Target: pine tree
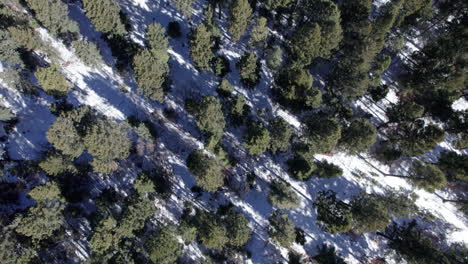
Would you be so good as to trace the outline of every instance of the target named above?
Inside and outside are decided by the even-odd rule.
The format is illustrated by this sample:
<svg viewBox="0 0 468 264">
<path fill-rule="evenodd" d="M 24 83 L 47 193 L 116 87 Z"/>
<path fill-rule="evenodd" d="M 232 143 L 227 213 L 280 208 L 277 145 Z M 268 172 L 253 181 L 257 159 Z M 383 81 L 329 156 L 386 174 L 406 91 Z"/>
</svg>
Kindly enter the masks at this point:
<svg viewBox="0 0 468 264">
<path fill-rule="evenodd" d="M 208 149 L 212 149 L 219 143 L 223 136 L 226 123 L 224 117 L 221 104 L 217 98 L 212 96 L 209 96 L 204 98 L 197 104 L 197 108 L 194 114 L 196 118 L 196 123 L 198 127 L 204 134 L 206 138 L 206 145 Z"/>
<path fill-rule="evenodd" d="M 68 33 L 75 33 L 75 34 L 79 32 L 78 24 L 74 20 L 69 19 L 68 14 L 68 6 L 60 0 L 26 0 L 27 6 L 33 10 L 37 19 L 55 35 L 60 35 Z"/>
<path fill-rule="evenodd" d="M 309 180 L 312 176 L 313 172 L 316 171 L 317 167 L 315 164 L 304 158 L 304 157 L 300 155 L 296 155 L 291 159 L 287 161 L 288 168 L 288 172 L 295 178 L 299 180 L 305 181 Z"/>
<path fill-rule="evenodd" d="M 275 72 L 280 68 L 283 62 L 283 51 L 279 45 L 276 45 L 271 48 L 267 49 L 266 54 L 267 54 L 266 63 L 269 69 Z"/>
<path fill-rule="evenodd" d="M 320 264 L 346 264 L 345 260 L 340 256 L 336 253 L 336 251 L 335 247 L 326 245 L 327 244 L 324 244 L 320 247 L 318 247 L 318 254 L 312 258 Z"/>
<path fill-rule="evenodd" d="M 304 2 L 300 12 L 306 19 L 309 22 L 317 23 L 320 27 L 320 47 L 319 56 L 325 58 L 329 58 L 332 50 L 337 49 L 343 37 L 342 32 L 342 28 L 340 23 L 341 17 L 341 13 L 337 4 L 329 0 L 310 0 Z"/>
<path fill-rule="evenodd" d="M 97 226 L 92 234 L 89 242 L 93 255 L 95 254 L 99 255 L 103 255 L 110 249 L 116 247 L 119 241 L 118 235 L 114 232 L 117 226 L 117 221 L 112 216 L 108 216 L 99 222 Z"/>
<path fill-rule="evenodd" d="M 229 33 L 231 34 L 234 41 L 238 41 L 245 32 L 248 25 L 249 19 L 252 14 L 252 10 L 248 1 L 246 0 L 234 0 L 230 11 L 231 17 L 229 28 Z"/>
<path fill-rule="evenodd" d="M 290 142 L 294 132 L 292 127 L 283 119 L 278 117 L 270 122 L 270 138 L 271 136 L 270 145 L 270 149 L 273 153 L 286 151 L 290 146 Z"/>
<path fill-rule="evenodd" d="M 32 239 L 35 243 L 39 243 L 42 240 L 50 238 L 60 229 L 62 228 L 65 220 L 63 213 L 65 207 L 63 202 L 64 200 L 56 183 L 49 182 L 44 185 L 34 188 L 30 193 L 31 197 L 36 200 L 36 206 L 29 208 L 28 212 L 15 218 L 12 224 L 16 232 Z"/>
<path fill-rule="evenodd" d="M 244 141 L 243 146 L 248 149 L 249 154 L 256 156 L 261 154 L 267 150 L 269 146 L 270 142 L 270 135 L 268 129 L 267 129 L 261 125 L 255 124 L 249 126 L 249 128 L 247 132 L 244 137 Z"/>
<path fill-rule="evenodd" d="M 341 136 L 341 127 L 337 120 L 333 119 L 321 114 L 307 117 L 305 121 L 306 125 L 306 141 L 309 147 L 309 152 L 314 153 L 322 153 L 329 152 L 333 150 L 337 144 Z"/>
<path fill-rule="evenodd" d="M 234 90 L 234 88 L 227 79 L 222 79 L 217 88 L 218 95 L 219 94 L 223 96 L 229 96 Z"/>
<path fill-rule="evenodd" d="M 83 142 L 82 137 L 85 134 L 86 128 L 91 119 L 91 113 L 89 107 L 81 107 L 68 112 L 62 113 L 54 122 L 47 132 L 48 141 L 53 144 L 53 146 L 64 154 L 70 156 L 71 158 L 75 158 L 81 155 L 85 149 Z"/>
<path fill-rule="evenodd" d="M 315 201 L 314 204 L 317 210 L 317 221 L 327 233 L 328 232 L 334 234 L 342 232 L 346 232 L 350 230 L 352 226 L 352 216 L 350 206 L 346 204 L 340 200 L 336 198 L 336 193 L 330 190 L 331 191 L 323 192 L 324 191 L 319 192 Z"/>
<path fill-rule="evenodd" d="M 425 190 L 429 192 L 433 192 L 443 187 L 446 183 L 446 179 L 444 174 L 437 166 L 430 164 L 424 163 L 420 161 L 414 161 L 411 168 L 410 167 L 409 176 L 412 181 L 416 186 Z"/>
<path fill-rule="evenodd" d="M 106 163 L 112 163 L 116 159 L 126 159 L 130 153 L 131 142 L 127 135 L 127 131 L 120 125 L 112 121 L 100 119 L 91 127 L 88 130 L 83 138 L 83 142 L 89 154 L 93 155 L 94 159 Z M 96 167 L 94 168 L 97 172 L 108 173 L 112 170 L 107 167 Z M 94 163 L 95 165 L 100 163 Z"/>
<path fill-rule="evenodd" d="M 188 157 L 186 162 L 187 166 L 191 173 L 195 175 L 197 182 L 199 186 L 207 191 L 212 192 L 216 191 L 219 187 L 223 186 L 224 182 L 224 176 L 222 172 L 222 168 L 219 163 L 219 161 L 214 158 L 209 157 L 206 153 L 205 155 L 202 150 L 198 150 L 191 153 Z"/>
<path fill-rule="evenodd" d="M 73 49 L 74 49 L 77 56 L 86 64 L 93 67 L 103 63 L 103 62 L 99 49 L 94 43 L 84 40 L 79 40 L 72 42 Z"/>
<path fill-rule="evenodd" d="M 194 2 L 194 0 L 174 0 L 175 3 L 174 4 L 175 8 L 179 10 L 182 14 L 184 16 L 188 19 L 190 20 L 192 15 L 192 9 Z"/>
<path fill-rule="evenodd" d="M 3 227 L 0 233 L 0 262 L 6 264 L 30 263 L 37 254 L 35 250 L 25 243 L 21 243 L 10 227 Z"/>
<path fill-rule="evenodd" d="M 339 145 L 349 153 L 357 153 L 365 151 L 376 142 L 377 136 L 377 131 L 373 124 L 367 119 L 360 118 L 358 119 L 354 119 L 347 128 L 345 128 L 339 141 Z"/>
<path fill-rule="evenodd" d="M 317 162 L 316 161 L 316 165 L 317 169 L 315 171 L 318 177 L 325 178 L 330 178 L 339 177 L 343 175 L 343 170 L 338 166 L 325 160 Z"/>
<path fill-rule="evenodd" d="M 252 46 L 263 46 L 264 43 L 268 36 L 267 18 L 263 17 L 259 17 L 257 20 L 255 25 L 251 33 L 251 37 L 248 43 Z"/>
<path fill-rule="evenodd" d="M 15 114 L 9 109 L 0 105 L 0 122 L 4 122 L 9 121 L 15 118 Z"/>
<path fill-rule="evenodd" d="M 269 219 L 270 226 L 268 231 L 270 238 L 279 243 L 282 247 L 289 248 L 295 241 L 295 227 L 293 222 L 289 219 L 287 214 L 277 210 L 272 213 Z"/>
<path fill-rule="evenodd" d="M 437 166 L 444 172 L 446 176 L 449 181 L 468 181 L 468 155 L 458 154 L 455 152 L 451 152 L 445 151 L 447 152 L 442 152 L 438 161 Z"/>
<path fill-rule="evenodd" d="M 158 102 L 162 103 L 165 95 L 164 88 L 164 84 L 168 75 L 169 69 L 167 62 L 169 58 L 166 51 L 154 52 L 159 50 L 143 49 L 134 56 L 133 63 L 133 67 L 138 88 L 139 93 L 143 94 L 149 98 Z"/>
<path fill-rule="evenodd" d="M 204 24 L 199 24 L 192 33 L 190 37 L 190 55 L 196 66 L 199 71 L 208 71 L 212 68 L 210 66 L 210 62 L 214 56 L 212 50 L 214 44 L 211 38 L 211 35 L 207 28 Z"/>
<path fill-rule="evenodd" d="M 134 198 L 127 206 L 123 212 L 118 224 L 118 228 L 116 230 L 117 234 L 124 237 L 129 238 L 135 237 L 135 232 L 136 232 L 144 228 L 146 220 L 155 214 L 155 208 L 153 202 L 149 198 L 143 197 L 145 198 Z"/>
<path fill-rule="evenodd" d="M 17 67 L 21 68 L 25 66 L 22 60 L 18 51 L 19 47 L 20 49 L 20 44 L 15 41 L 14 41 L 12 37 L 8 31 L 2 30 L 0 28 L 0 61 L 3 62 L 12 67 Z"/>
<path fill-rule="evenodd" d="M 418 228 L 415 219 L 411 222 L 400 225 L 394 223 L 385 230 L 385 233 L 377 233 L 389 240 L 388 246 L 394 250 L 410 264 L 448 264 L 453 262 L 449 261 L 445 255 L 441 251 L 432 241 L 430 238 L 423 235 L 421 230 Z"/>
<path fill-rule="evenodd" d="M 147 35 L 146 42 L 147 40 L 148 45 L 152 51 L 158 54 L 160 54 L 159 53 L 155 51 L 159 51 L 163 54 L 166 53 L 168 48 L 169 48 L 169 41 L 166 35 L 166 32 L 164 28 L 158 23 L 153 23 L 149 25 L 148 25 L 146 33 Z M 163 61 L 167 61 L 165 58 Z"/>
<path fill-rule="evenodd" d="M 255 53 L 251 52 L 249 52 L 241 57 L 240 61 L 237 63 L 237 67 L 240 73 L 241 79 L 242 81 L 247 87 L 252 88 L 256 85 L 259 79 L 259 67 L 258 58 Z"/>
<path fill-rule="evenodd" d="M 351 205 L 351 211 L 353 219 L 353 230 L 360 233 L 365 232 L 374 232 L 380 230 L 384 230 L 390 223 L 390 219 L 388 209 L 386 206 L 384 197 L 374 194 L 361 193 L 352 200 Z"/>
<path fill-rule="evenodd" d="M 268 201 L 274 206 L 280 209 L 293 209 L 299 207 L 300 203 L 300 198 L 296 193 L 290 186 L 285 183 L 278 181 L 273 181 L 270 185 L 270 190 L 268 194 Z"/>
<path fill-rule="evenodd" d="M 226 228 L 218 218 L 212 216 L 208 221 L 204 221 L 202 226 L 200 228 L 199 233 L 199 237 L 202 244 L 206 247 L 212 249 L 216 249 L 220 250 L 229 242 L 228 235 L 228 231 Z"/>
<path fill-rule="evenodd" d="M 68 90 L 72 88 L 72 84 L 69 82 L 67 80 L 60 71 L 59 66 L 55 65 L 45 68 L 40 68 L 35 74 L 37 78 L 39 83 L 46 92 L 52 95 L 63 96 L 67 94 Z"/>
<path fill-rule="evenodd" d="M 146 242 L 146 247 L 149 253 L 149 258 L 155 263 L 159 263 L 166 264 L 175 263 L 182 254 L 182 246 L 174 235 L 174 230 L 167 226 L 165 226 L 160 228 L 156 235 Z"/>
<path fill-rule="evenodd" d="M 91 21 L 95 27 L 97 31 L 101 32 L 105 34 L 118 35 L 124 35 L 126 31 L 124 25 L 121 20 L 120 16 L 121 8 L 115 0 L 82 0 L 86 15 Z"/>
<path fill-rule="evenodd" d="M 246 218 L 242 213 L 238 213 L 231 210 L 223 221 L 228 231 L 227 236 L 229 240 L 228 244 L 238 247 L 243 247 L 247 242 L 250 238 L 252 234 L 252 230 L 249 227 L 249 222 Z"/>
<path fill-rule="evenodd" d="M 320 47 L 321 37 L 320 26 L 316 23 L 305 23 L 307 24 L 300 25 L 293 34 L 291 38 L 291 43 L 289 47 L 292 61 L 297 64 L 302 66 L 306 66 L 312 63 L 312 60 L 320 55 Z"/>
<path fill-rule="evenodd" d="M 69 172 L 75 172 L 77 171 L 74 165 L 73 165 L 71 157 L 56 153 L 51 153 L 51 154 L 47 156 L 47 158 L 40 162 L 39 165 L 48 175 L 52 176 L 56 176 L 60 174 L 68 171 Z"/>
</svg>

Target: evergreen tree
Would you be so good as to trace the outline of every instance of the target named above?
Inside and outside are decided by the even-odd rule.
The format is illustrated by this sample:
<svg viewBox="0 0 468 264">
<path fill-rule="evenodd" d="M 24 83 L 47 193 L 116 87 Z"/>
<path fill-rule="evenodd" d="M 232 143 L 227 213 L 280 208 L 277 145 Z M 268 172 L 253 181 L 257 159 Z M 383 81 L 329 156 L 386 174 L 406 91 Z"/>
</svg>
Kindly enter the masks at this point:
<svg viewBox="0 0 468 264">
<path fill-rule="evenodd" d="M 421 155 L 430 150 L 434 148 L 436 145 L 444 140 L 444 131 L 437 126 L 432 124 L 426 125 L 423 120 L 418 120 L 414 122 L 406 122 L 400 123 L 398 127 L 393 128 L 388 135 L 388 136 L 395 146 L 403 155 L 408 156 L 412 156 Z"/>
<path fill-rule="evenodd" d="M 89 243 L 93 254 L 103 255 L 110 249 L 116 247 L 119 241 L 118 235 L 114 232 L 117 226 L 117 222 L 112 216 L 108 216 L 108 217 L 100 221 L 98 225 L 95 229 L 91 236 Z"/>
<path fill-rule="evenodd" d="M 160 229 L 155 236 L 150 239 L 147 243 L 146 246 L 149 253 L 149 258 L 155 263 L 159 263 L 166 264 L 175 263 L 182 254 L 183 247 L 178 241 L 178 240 L 173 234 L 174 232 L 169 227 L 165 226 Z"/>
<path fill-rule="evenodd" d="M 0 105 L 0 122 L 4 122 L 9 121 L 15 118 L 15 114 L 9 109 Z"/>
<path fill-rule="evenodd" d="M 240 73 L 241 79 L 246 86 L 250 88 L 252 88 L 256 85 L 259 80 L 260 76 L 259 75 L 259 66 L 258 59 L 255 53 L 251 52 L 242 56 L 240 60 L 237 64 L 237 67 Z"/>
<path fill-rule="evenodd" d="M 222 79 L 217 88 L 217 91 L 220 95 L 225 96 L 229 96 L 234 90 L 234 88 L 227 79 Z"/>
<path fill-rule="evenodd" d="M 266 63 L 269 69 L 275 72 L 280 68 L 283 62 L 283 51 L 279 45 L 276 45 L 271 48 L 267 49 L 266 54 L 267 54 Z"/>
<path fill-rule="evenodd" d="M 32 259 L 36 256 L 36 252 L 33 248 L 17 238 L 12 230 L 10 230 L 10 227 L 3 227 L 0 233 L 0 262 L 6 264 L 17 264 L 30 263 Z"/>
<path fill-rule="evenodd" d="M 37 78 L 39 83 L 46 92 L 52 95 L 61 96 L 66 95 L 69 89 L 72 88 L 72 84 L 68 82 L 61 72 L 58 66 L 54 64 L 52 66 L 45 68 L 40 68 L 35 74 Z"/>
<path fill-rule="evenodd" d="M 252 124 L 249 128 L 247 132 L 244 137 L 244 141 L 243 146 L 248 149 L 249 154 L 256 156 L 260 155 L 267 150 L 270 144 L 270 135 L 268 129 L 267 129 L 261 125 L 256 124 Z"/>
<path fill-rule="evenodd" d="M 294 132 L 293 129 L 284 119 L 278 117 L 270 122 L 270 138 L 271 136 L 270 145 L 270 149 L 273 153 L 286 151 L 290 147 L 290 142 Z"/>
<path fill-rule="evenodd" d="M 302 3 L 301 14 L 305 17 L 307 21 L 317 23 L 320 27 L 320 46 L 319 56 L 325 58 L 329 58 L 332 50 L 337 49 L 343 37 L 342 34 L 342 28 L 340 24 L 341 14 L 337 4 L 329 0 L 307 0 Z"/>
<path fill-rule="evenodd" d="M 78 40 L 73 42 L 72 43 L 73 49 L 74 49 L 77 56 L 86 64 L 90 66 L 96 66 L 103 63 L 103 62 L 99 49 L 94 43 L 84 40 Z"/>
<path fill-rule="evenodd" d="M 202 226 L 201 226 L 199 234 L 199 238 L 202 244 L 206 247 L 212 249 L 216 249 L 220 250 L 227 244 L 229 240 L 228 236 L 228 232 L 225 226 L 221 222 L 218 218 L 211 216 L 209 221 L 204 221 Z"/>
<path fill-rule="evenodd" d="M 357 153 L 365 151 L 376 142 L 377 136 L 377 131 L 373 124 L 367 119 L 360 118 L 358 119 L 354 119 L 347 128 L 343 131 L 341 139 L 339 141 L 339 145 L 349 153 Z"/>
<path fill-rule="evenodd" d="M 168 38 L 167 38 L 165 29 L 158 23 L 153 23 L 149 25 L 148 26 L 146 31 L 147 37 L 146 42 L 147 40 L 148 45 L 153 52 L 157 54 L 167 54 L 167 50 L 169 47 L 169 43 Z M 163 61 L 167 61 L 165 58 Z"/>
<path fill-rule="evenodd" d="M 295 157 L 287 161 L 288 169 L 289 173 L 295 178 L 300 180 L 305 181 L 309 180 L 311 178 L 312 174 L 317 168 L 317 166 L 313 163 L 306 159 L 302 156 L 300 155 L 296 155 Z"/>
<path fill-rule="evenodd" d="M 252 10 L 248 1 L 249 0 L 233 0 L 231 7 L 230 13 L 231 15 L 231 19 L 228 31 L 231 34 L 234 41 L 238 41 L 245 32 L 249 22 L 249 19 L 252 14 Z"/>
<path fill-rule="evenodd" d="M 201 102 L 197 104 L 197 108 L 194 114 L 196 118 L 196 123 L 199 129 L 204 133 L 206 140 L 206 145 L 208 149 L 212 149 L 219 143 L 223 136 L 226 123 L 224 117 L 221 104 L 217 98 L 212 96 L 208 96 L 203 98 Z"/>
<path fill-rule="evenodd" d="M 259 17 L 256 22 L 255 26 L 253 28 L 251 33 L 251 37 L 249 41 L 250 45 L 255 47 L 256 46 L 263 46 L 264 43 L 268 36 L 267 18 L 263 17 Z"/>
<path fill-rule="evenodd" d="M 365 232 L 374 232 L 378 230 L 384 230 L 390 223 L 390 219 L 388 209 L 386 206 L 384 197 L 376 194 L 370 194 L 362 193 L 353 199 L 351 206 L 351 211 L 353 219 L 353 230 L 360 233 Z"/>
<path fill-rule="evenodd" d="M 22 60 L 18 51 L 19 47 L 20 49 L 20 44 L 15 41 L 14 41 L 9 32 L 4 30 L 0 30 L 0 61 L 3 62 L 12 67 L 17 67 L 21 68 L 25 66 Z"/>
<path fill-rule="evenodd" d="M 271 11 L 272 11 L 279 8 L 286 8 L 290 6 L 293 2 L 292 0 L 263 0 L 265 8 Z"/>
<path fill-rule="evenodd" d="M 207 29 L 207 28 L 204 24 L 200 24 L 194 30 L 190 37 L 190 55 L 196 66 L 199 71 L 208 71 L 212 68 L 210 66 L 210 62 L 214 56 L 212 50 L 214 44 L 211 38 L 211 33 Z"/>
<path fill-rule="evenodd" d="M 135 236 L 134 232 L 141 230 L 145 225 L 146 220 L 155 214 L 155 210 L 154 206 L 153 201 L 147 198 L 134 198 L 127 206 L 124 211 L 118 224 L 116 231 L 119 236 L 122 236 L 127 238 L 131 238 Z"/>
<path fill-rule="evenodd" d="M 228 231 L 227 236 L 229 240 L 229 244 L 234 246 L 241 247 L 245 245 L 252 235 L 252 231 L 249 227 L 249 222 L 246 218 L 242 213 L 237 213 L 231 210 L 223 221 L 225 224 L 227 231 Z"/>
<path fill-rule="evenodd" d="M 285 183 L 278 181 L 273 181 L 270 185 L 270 190 L 268 194 L 268 201 L 274 206 L 280 209 L 292 209 L 297 208 L 300 204 L 300 198 L 290 186 Z"/>
<path fill-rule="evenodd" d="M 468 181 L 468 155 L 458 154 L 455 152 L 451 152 L 445 151 L 447 152 L 442 152 L 437 164 L 438 167 L 444 172 L 446 176 L 449 181 Z"/>
<path fill-rule="evenodd" d="M 191 153 L 188 157 L 186 162 L 187 166 L 191 173 L 195 175 L 197 182 L 199 186 L 207 191 L 211 192 L 215 192 L 219 187 L 223 186 L 224 182 L 224 176 L 222 172 L 222 168 L 219 163 L 219 161 L 214 158 L 209 157 L 206 153 L 205 155 L 202 150 L 198 150 Z"/>
<path fill-rule="evenodd" d="M 424 107 L 412 101 L 400 100 L 397 104 L 393 104 L 388 108 L 387 112 L 387 116 L 389 120 L 389 123 L 402 122 L 406 121 L 408 122 L 413 121 L 417 119 L 422 117 L 424 113 Z"/>
<path fill-rule="evenodd" d="M 78 24 L 74 20 L 69 19 L 68 14 L 68 6 L 60 0 L 26 0 L 27 6 L 33 10 L 37 19 L 55 35 L 60 35 L 68 33 L 75 33 L 75 34 L 79 32 Z"/>
<path fill-rule="evenodd" d="M 432 242 L 430 238 L 423 235 L 421 231 L 417 227 L 416 220 L 399 226 L 395 222 L 385 230 L 385 233 L 378 233 L 389 240 L 389 247 L 394 250 L 410 264 L 447 264 L 451 263 L 436 245 Z"/>
<path fill-rule="evenodd" d="M 303 102 L 306 92 L 312 88 L 313 81 L 313 77 L 309 74 L 307 70 L 299 67 L 292 67 L 290 66 L 283 70 L 280 74 L 277 81 L 279 86 L 281 90 L 280 92 L 282 99 L 288 102 L 292 105 Z M 305 108 L 303 103 L 299 105 L 298 104 L 297 108 Z"/>
<path fill-rule="evenodd" d="M 306 142 L 308 145 L 310 153 L 323 153 L 332 151 L 337 144 L 341 136 L 341 127 L 339 123 L 334 119 L 321 114 L 307 117 L 305 121 L 306 125 Z"/>
<path fill-rule="evenodd" d="M 268 231 L 270 238 L 277 242 L 281 247 L 289 248 L 295 241 L 295 228 L 294 224 L 288 217 L 288 215 L 278 210 L 275 210 L 269 219 L 270 226 Z"/>
<path fill-rule="evenodd" d="M 166 51 L 149 49 L 143 49 L 134 56 L 133 63 L 133 67 L 136 81 L 138 85 L 138 91 L 153 100 L 162 103 L 164 99 L 164 84 L 168 75 L 169 69 L 167 62 L 169 58 Z"/>
<path fill-rule="evenodd" d="M 35 199 L 36 205 L 28 210 L 27 214 L 20 215 L 14 219 L 12 226 L 16 232 L 32 239 L 36 244 L 42 240 L 50 238 L 62 228 L 65 220 L 63 214 L 64 206 L 63 202 L 64 200 L 57 185 L 53 182 L 49 182 L 44 185 L 37 187 L 30 192 L 31 197 Z"/>
<path fill-rule="evenodd" d="M 91 126 L 83 138 L 83 142 L 89 154 L 93 155 L 95 160 L 106 163 L 113 163 L 115 159 L 126 159 L 130 153 L 131 141 L 126 135 L 127 131 L 123 127 L 112 121 L 103 120 L 101 119 L 96 122 L 92 127 Z M 93 163 L 95 171 L 105 173 L 109 173 L 113 171 L 113 166 L 109 167 L 101 163 Z M 102 166 L 95 166 L 100 165 Z"/>
<path fill-rule="evenodd" d="M 444 174 L 437 166 L 430 164 L 425 163 L 418 161 L 414 161 L 409 172 L 409 176 L 413 183 L 418 187 L 424 189 L 429 192 L 433 192 L 443 187 L 446 183 L 446 179 Z"/>
<path fill-rule="evenodd" d="M 61 154 L 55 153 L 51 153 L 51 154 L 47 156 L 47 158 L 40 162 L 39 165 L 48 175 L 52 176 L 56 176 L 60 174 L 68 171 L 69 172 L 75 172 L 77 171 L 70 157 Z"/>
<path fill-rule="evenodd" d="M 334 234 L 342 232 L 346 232 L 350 230 L 352 226 L 352 220 L 353 222 L 351 211 L 349 205 L 336 198 L 336 193 L 330 190 L 331 191 L 324 192 L 322 191 L 318 193 L 316 200 L 314 204 L 317 210 L 317 221 L 322 227 L 325 231 Z"/>
<path fill-rule="evenodd" d="M 179 10 L 182 14 L 184 16 L 188 19 L 190 20 L 192 15 L 192 9 L 194 2 L 194 0 L 174 0 L 175 3 L 174 4 L 175 8 Z"/>
<path fill-rule="evenodd" d="M 121 8 L 115 0 L 83 0 L 83 5 L 86 12 L 86 16 L 90 19 L 96 30 L 101 32 L 105 34 L 118 35 L 124 35 L 126 31 L 124 25 L 121 20 L 120 16 Z"/>
<path fill-rule="evenodd" d="M 68 112 L 63 113 L 59 116 L 48 130 L 47 135 L 48 141 L 53 144 L 55 148 L 59 150 L 64 154 L 70 156 L 71 158 L 75 158 L 81 155 L 85 149 L 82 138 L 86 131 L 86 128 L 91 119 L 91 115 L 90 108 L 86 107 L 81 107 Z"/>
<path fill-rule="evenodd" d="M 343 170 L 338 166 L 325 160 L 318 162 L 316 162 L 317 169 L 315 171 L 318 177 L 325 178 L 330 178 L 339 177 L 343 175 Z"/>
<path fill-rule="evenodd" d="M 343 258 L 336 253 L 336 249 L 332 246 L 328 246 L 324 244 L 320 247 L 318 247 L 318 254 L 312 258 L 320 264 L 346 264 L 346 263 Z"/>
<path fill-rule="evenodd" d="M 300 26 L 293 34 L 291 38 L 290 48 L 291 58 L 293 62 L 299 64 L 297 65 L 306 66 L 312 63 L 312 60 L 320 55 L 320 47 L 321 37 L 320 26 L 316 23 L 306 23 Z"/>
</svg>

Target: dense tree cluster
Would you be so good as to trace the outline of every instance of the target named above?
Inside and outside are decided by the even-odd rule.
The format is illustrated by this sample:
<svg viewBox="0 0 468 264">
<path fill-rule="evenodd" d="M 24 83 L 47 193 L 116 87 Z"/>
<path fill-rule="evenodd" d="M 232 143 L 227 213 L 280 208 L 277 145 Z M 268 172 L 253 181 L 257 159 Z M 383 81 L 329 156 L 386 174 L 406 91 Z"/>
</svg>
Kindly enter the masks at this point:
<svg viewBox="0 0 468 264">
<path fill-rule="evenodd" d="M 126 129 L 114 122 L 99 117 L 96 119 L 91 111 L 88 107 L 82 107 L 61 114 L 47 131 L 47 137 L 50 143 L 63 154 L 72 159 L 76 158 L 86 151 L 94 157 L 92 164 L 95 171 L 107 174 L 113 172 L 117 167 L 116 159 L 124 159 L 128 156 L 131 145 L 131 141 L 126 134 Z M 67 170 L 68 166 L 60 169 L 52 167 L 62 160 L 54 160 L 48 159 L 42 166 L 53 166 L 44 169 L 53 173 L 62 170 Z M 64 165 L 69 164 L 65 161 Z"/>
</svg>

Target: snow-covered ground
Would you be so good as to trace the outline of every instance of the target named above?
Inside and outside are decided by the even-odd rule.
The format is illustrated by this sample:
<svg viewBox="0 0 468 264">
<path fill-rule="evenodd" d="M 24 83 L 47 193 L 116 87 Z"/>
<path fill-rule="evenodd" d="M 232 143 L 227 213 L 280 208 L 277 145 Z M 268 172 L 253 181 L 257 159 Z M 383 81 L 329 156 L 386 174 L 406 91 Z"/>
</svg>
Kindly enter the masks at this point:
<svg viewBox="0 0 468 264">
<path fill-rule="evenodd" d="M 88 105 L 112 119 L 121 122 L 131 115 L 157 123 L 160 135 L 156 152 L 171 166 L 177 183 L 172 196 L 167 202 L 158 201 L 159 214 L 157 218 L 170 222 L 177 222 L 185 201 L 191 201 L 200 208 L 213 209 L 220 203 L 231 202 L 248 217 L 255 234 L 247 246 L 252 253 L 251 263 L 274 263 L 287 260 L 288 250 L 279 247 L 268 238 L 268 218 L 273 210 L 266 198 L 270 181 L 277 179 L 288 181 L 302 199 L 301 207 L 287 211 L 294 223 L 305 231 L 307 242 L 304 246 L 294 245 L 296 249 L 314 255 L 322 243 L 333 244 L 349 263 L 361 263 L 384 255 L 386 241 L 374 234 L 367 234 L 356 237 L 348 234 L 330 234 L 323 231 L 316 223 L 316 212 L 312 204 L 318 191 L 333 189 L 341 199 L 348 200 L 362 191 L 382 193 L 390 189 L 400 189 L 416 193 L 418 197 L 415 204 L 433 215 L 448 228 L 433 229 L 434 234 L 446 234 L 448 241 L 468 243 L 468 223 L 452 203 L 445 203 L 437 196 L 421 190 L 416 190 L 404 179 L 386 176 L 382 173 L 405 173 L 407 169 L 406 163 L 391 167 L 381 164 L 373 159 L 360 156 L 350 156 L 340 153 L 329 155 L 315 155 L 318 160 L 325 159 L 341 167 L 344 172 L 343 177 L 332 179 L 313 178 L 305 183 L 289 177 L 285 164 L 286 156 L 275 157 L 268 154 L 253 158 L 242 152 L 241 136 L 238 130 L 226 131 L 225 144 L 239 149 L 240 163 L 230 171 L 235 174 L 244 175 L 252 171 L 257 175 L 257 183 L 254 189 L 242 195 L 227 190 L 213 196 L 205 194 L 199 199 L 189 189 L 195 185 L 194 178 L 185 166 L 185 161 L 191 150 L 203 148 L 202 137 L 197 130 L 192 118 L 184 110 L 184 99 L 189 95 L 214 95 L 219 78 L 210 73 L 201 73 L 196 70 L 189 56 L 188 43 L 189 23 L 167 1 L 131 0 L 119 0 L 120 5 L 132 23 L 132 38 L 140 44 L 144 38 L 146 26 L 156 21 L 166 27 L 170 21 L 177 21 L 181 24 L 184 37 L 170 41 L 170 57 L 172 88 L 163 105 L 148 101 L 137 93 L 135 83 L 130 76 L 120 76 L 112 66 L 114 60 L 106 43 L 100 39 L 100 34 L 95 31 L 77 3 L 70 4 L 71 18 L 79 22 L 81 34 L 98 45 L 106 63 L 93 68 L 83 64 L 73 51 L 55 39 L 44 29 L 37 29 L 41 36 L 59 55 L 59 63 L 65 75 L 74 85 L 73 91 L 69 93 L 67 101 L 75 105 Z M 48 108 L 52 99 L 43 93 L 36 97 L 26 97 L 1 83 L 0 99 L 19 116 L 19 124 L 9 136 L 9 155 L 14 159 L 39 159 L 48 145 L 45 132 L 55 119 Z M 230 60 L 231 71 L 226 78 L 235 86 L 236 92 L 244 94 L 254 113 L 265 108 L 268 115 L 282 117 L 298 130 L 302 127 L 299 119 L 271 100 L 271 75 L 262 62 L 262 80 L 257 88 L 252 90 L 242 88 L 235 65 L 246 48 L 245 40 L 233 45 L 225 35 L 220 52 Z M 385 110 L 389 102 L 395 103 L 398 98 L 393 88 L 386 99 L 377 103 L 363 97 L 355 105 L 372 115 L 374 123 L 386 122 Z M 113 177 L 100 183 L 105 185 L 124 186 L 134 178 L 135 174 L 127 174 L 132 168 L 120 173 L 126 177 L 118 179 L 122 185 L 112 181 Z M 190 24 L 201 23 L 204 1 L 200 0 L 195 3 Z M 170 107 L 176 111 L 179 117 L 176 122 L 164 118 L 163 107 Z M 186 254 L 195 261 L 201 257 L 201 250 L 192 243 Z M 455 110 L 467 109 L 467 100 L 462 99 L 453 104 Z M 442 142 L 441 148 L 450 148 L 449 142 Z M 418 49 L 411 43 L 412 51 Z M 377 7 L 386 1 L 378 1 Z M 76 253 L 85 257 L 85 252 Z M 366 177 L 356 177 L 357 173 Z"/>
</svg>

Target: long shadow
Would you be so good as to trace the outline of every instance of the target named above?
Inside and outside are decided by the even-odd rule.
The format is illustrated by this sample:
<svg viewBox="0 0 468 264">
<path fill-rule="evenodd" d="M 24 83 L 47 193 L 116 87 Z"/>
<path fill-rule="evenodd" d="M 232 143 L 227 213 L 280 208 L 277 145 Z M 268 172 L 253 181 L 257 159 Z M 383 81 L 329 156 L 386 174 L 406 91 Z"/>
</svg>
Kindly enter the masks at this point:
<svg viewBox="0 0 468 264">
<path fill-rule="evenodd" d="M 52 114 L 47 106 L 48 99 L 39 101 L 36 97 L 27 97 L 16 91 L 10 90 L 5 87 L 0 87 L 0 98 L 8 103 L 15 112 L 18 119 L 18 122 L 13 130 L 9 133 L 9 137 L 6 145 L 9 157 L 14 160 L 33 160 L 38 159 L 41 155 L 49 146 L 49 144 L 46 136 L 46 132 L 55 119 L 55 116 Z M 45 98 L 43 93 L 41 97 Z"/>
</svg>

